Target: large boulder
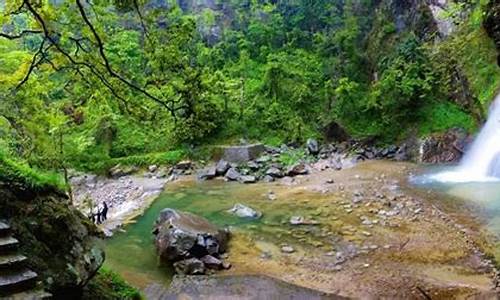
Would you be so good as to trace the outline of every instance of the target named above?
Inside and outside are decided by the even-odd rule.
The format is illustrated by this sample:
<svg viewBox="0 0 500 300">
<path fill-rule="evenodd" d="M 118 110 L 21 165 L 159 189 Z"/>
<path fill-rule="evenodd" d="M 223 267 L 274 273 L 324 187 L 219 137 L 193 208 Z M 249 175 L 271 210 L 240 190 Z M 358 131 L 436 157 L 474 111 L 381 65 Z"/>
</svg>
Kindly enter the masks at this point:
<svg viewBox="0 0 500 300">
<path fill-rule="evenodd" d="M 198 172 L 197 178 L 200 180 L 209 180 L 215 178 L 217 175 L 217 171 L 216 166 L 213 166 L 206 168 Z"/>
<path fill-rule="evenodd" d="M 195 257 L 200 258 L 209 255 L 217 256 L 225 251 L 229 235 L 229 231 L 218 228 L 207 220 L 199 216 L 187 212 L 183 212 L 167 208 L 161 211 L 159 216 L 154 226 L 153 233 L 155 236 L 155 241 L 156 249 L 161 261 L 166 262 L 175 262 Z"/>
<path fill-rule="evenodd" d="M 222 159 L 229 162 L 236 163 L 248 162 L 257 158 L 266 150 L 263 144 L 253 144 L 251 145 L 231 146 L 223 147 L 223 155 Z"/>
<path fill-rule="evenodd" d="M 433 163 L 433 164 L 458 162 L 462 157 L 468 144 L 472 141 L 471 140 L 466 131 L 462 129 L 452 129 L 443 134 L 431 136 L 422 141 L 420 154 L 421 153 L 420 161 L 426 163 Z"/>
<path fill-rule="evenodd" d="M 230 181 L 237 181 L 241 176 L 241 175 L 235 168 L 231 168 L 226 172 L 225 177 L 226 179 Z"/>
<path fill-rule="evenodd" d="M 306 143 L 307 149 L 309 153 L 309 154 L 313 155 L 317 155 L 318 154 L 320 150 L 319 148 L 319 144 L 317 140 L 311 138 L 309 139 L 308 139 Z"/>
<path fill-rule="evenodd" d="M 224 176 L 226 173 L 231 167 L 231 166 L 227 161 L 223 160 L 219 160 L 217 164 L 216 165 L 216 175 L 220 176 Z"/>
<path fill-rule="evenodd" d="M 245 176 L 240 176 L 238 179 L 239 182 L 245 184 L 250 184 L 255 183 L 257 182 L 257 178 L 255 176 L 251 175 L 243 175 Z"/>
<path fill-rule="evenodd" d="M 299 175 L 303 175 L 308 174 L 308 170 L 306 165 L 303 163 L 296 163 L 288 168 L 287 171 L 287 176 L 291 176 L 291 177 Z"/>
</svg>

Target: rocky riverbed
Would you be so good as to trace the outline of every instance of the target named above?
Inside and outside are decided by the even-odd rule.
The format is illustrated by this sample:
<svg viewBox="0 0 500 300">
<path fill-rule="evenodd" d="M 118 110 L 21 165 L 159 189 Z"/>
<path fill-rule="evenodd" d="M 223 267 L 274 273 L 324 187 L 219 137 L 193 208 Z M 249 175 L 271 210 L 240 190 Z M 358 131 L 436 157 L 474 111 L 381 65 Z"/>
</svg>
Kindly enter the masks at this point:
<svg viewBox="0 0 500 300">
<path fill-rule="evenodd" d="M 264 275 L 283 280 L 290 283 L 331 294 L 352 297 L 424 298 L 441 299 L 477 297 L 495 297 L 496 280 L 493 262 L 487 258 L 489 239 L 483 231 L 480 223 L 470 216 L 470 212 L 456 203 L 451 206 L 439 194 L 418 190 L 406 184 L 407 177 L 419 168 L 413 164 L 382 161 L 370 161 L 339 171 L 331 170 L 313 171 L 308 175 L 296 176 L 291 183 L 282 179 L 272 183 L 248 185 L 239 185 L 238 195 L 233 194 L 234 199 L 224 199 L 222 207 L 230 208 L 232 202 L 240 202 L 262 213 L 262 219 L 246 225 L 232 227 L 232 237 L 228 249 L 228 261 L 232 266 L 231 270 L 221 271 L 222 275 Z M 169 186 L 170 193 L 180 194 L 198 185 L 194 179 L 186 178 Z M 217 206 L 212 199 L 211 206 Z"/>
<path fill-rule="evenodd" d="M 91 212 L 91 207 L 93 207 L 95 212 L 97 208 L 101 206 L 104 201 L 109 207 L 108 218 L 100 225 L 106 236 L 111 236 L 113 232 L 136 217 L 143 213 L 151 203 L 162 191 L 169 179 L 137 175 L 129 175 L 117 178 L 100 177 L 88 174 L 84 174 L 73 177 L 71 181 L 75 206 L 83 213 L 88 216 Z"/>
</svg>

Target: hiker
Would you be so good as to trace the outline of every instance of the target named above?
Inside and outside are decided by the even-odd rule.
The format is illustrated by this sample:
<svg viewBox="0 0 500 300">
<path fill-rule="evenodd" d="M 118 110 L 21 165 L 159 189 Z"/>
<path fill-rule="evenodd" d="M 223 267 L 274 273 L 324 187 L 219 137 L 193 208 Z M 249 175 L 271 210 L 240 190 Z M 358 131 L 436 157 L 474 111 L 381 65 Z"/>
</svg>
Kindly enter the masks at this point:
<svg viewBox="0 0 500 300">
<path fill-rule="evenodd" d="M 107 219 L 108 207 L 106 203 L 107 202 L 103 202 L 103 207 L 101 211 L 101 217 L 102 221 L 105 221 Z"/>
</svg>

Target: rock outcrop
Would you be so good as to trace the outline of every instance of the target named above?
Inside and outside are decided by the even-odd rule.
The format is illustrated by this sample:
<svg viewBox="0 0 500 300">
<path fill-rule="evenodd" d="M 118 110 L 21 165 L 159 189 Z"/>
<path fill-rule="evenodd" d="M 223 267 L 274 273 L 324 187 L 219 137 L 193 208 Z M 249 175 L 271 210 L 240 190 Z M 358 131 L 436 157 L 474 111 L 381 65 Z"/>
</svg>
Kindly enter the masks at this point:
<svg viewBox="0 0 500 300">
<path fill-rule="evenodd" d="M 490 0 L 487 9 L 485 10 L 487 13 L 484 23 L 484 27 L 489 36 L 493 39 L 498 50 L 500 50 L 500 0 Z M 497 58 L 497 62 L 500 67 L 500 54 Z"/>
<path fill-rule="evenodd" d="M 420 161 L 426 163 L 438 164 L 443 163 L 451 163 L 458 162 L 462 157 L 465 151 L 466 146 L 470 143 L 471 139 L 468 135 L 467 132 L 461 129 L 453 129 L 443 134 L 431 136 L 422 141 L 421 148 L 421 154 Z"/>
<path fill-rule="evenodd" d="M 72 206 L 65 194 L 53 188 L 34 189 L 22 183 L 3 180 L 0 179 L 0 219 L 9 220 L 10 226 L 15 235 L 15 239 L 19 241 L 18 251 L 26 257 L 25 266 L 38 275 L 38 279 L 41 283 L 41 288 L 51 293 L 57 299 L 74 299 L 80 297 L 83 288 L 97 272 L 104 260 L 104 252 L 96 244 L 99 234 L 95 226 L 84 216 Z"/>
</svg>

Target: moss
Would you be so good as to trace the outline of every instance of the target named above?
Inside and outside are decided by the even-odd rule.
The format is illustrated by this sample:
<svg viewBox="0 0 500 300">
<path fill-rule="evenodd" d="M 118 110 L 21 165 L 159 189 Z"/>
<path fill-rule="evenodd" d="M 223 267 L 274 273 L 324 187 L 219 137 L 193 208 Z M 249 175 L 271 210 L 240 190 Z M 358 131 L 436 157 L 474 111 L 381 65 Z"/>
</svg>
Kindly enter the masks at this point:
<svg viewBox="0 0 500 300">
<path fill-rule="evenodd" d="M 32 168 L 26 164 L 15 160 L 11 158 L 4 152 L 0 148 L 0 181 L 16 182 L 27 185 L 28 187 L 41 190 L 54 187 L 64 191 L 66 187 L 61 176 L 55 173 L 37 170 Z"/>
<path fill-rule="evenodd" d="M 65 194 L 54 188 L 47 188 L 43 190 L 31 188 L 20 182 L 0 182 L 0 218 L 8 220 L 21 244 L 20 252 L 28 257 L 28 266 L 37 273 L 43 283 L 43 287 L 52 293 L 55 298 L 64 298 L 69 299 L 79 296 L 82 288 L 95 274 L 104 261 L 104 254 L 97 244 L 97 239 L 100 235 L 94 225 L 84 216 L 72 206 Z M 60 238 L 63 232 L 64 238 Z"/>
<path fill-rule="evenodd" d="M 104 300 L 112 300 L 116 299 L 125 300 L 138 300 L 143 299 L 139 291 L 131 286 L 123 279 L 119 275 L 112 271 L 104 268 L 101 268 L 98 273 L 89 283 L 85 288 L 82 299 L 87 300 L 99 299 Z"/>
</svg>

